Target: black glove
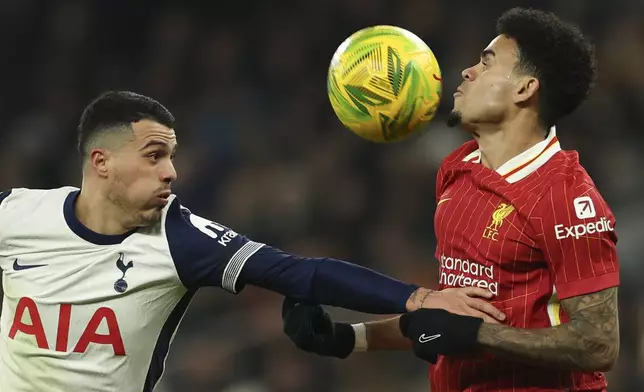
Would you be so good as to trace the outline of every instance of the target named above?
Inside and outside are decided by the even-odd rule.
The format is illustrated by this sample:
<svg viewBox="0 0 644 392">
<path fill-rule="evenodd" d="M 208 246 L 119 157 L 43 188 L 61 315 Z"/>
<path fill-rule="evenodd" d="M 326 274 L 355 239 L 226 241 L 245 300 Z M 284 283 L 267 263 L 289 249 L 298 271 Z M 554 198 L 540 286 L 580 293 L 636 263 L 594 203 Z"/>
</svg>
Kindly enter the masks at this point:
<svg viewBox="0 0 644 392">
<path fill-rule="evenodd" d="M 355 335 L 352 325 L 343 323 L 334 323 L 327 312 L 319 305 L 312 305 L 302 304 L 290 298 L 285 298 L 282 309 L 283 327 L 284 332 L 294 343 L 300 349 L 307 352 L 315 353 L 321 356 L 330 357 L 345 358 L 353 351 L 355 343 Z"/>
<path fill-rule="evenodd" d="M 483 320 L 478 318 L 453 314 L 441 309 L 420 309 L 413 312 L 402 315 L 400 319 L 400 327 L 402 334 L 413 342 L 413 351 L 416 356 L 431 363 L 436 363 L 438 355 L 461 355 L 471 353 L 478 348 L 478 332 Z"/>
</svg>

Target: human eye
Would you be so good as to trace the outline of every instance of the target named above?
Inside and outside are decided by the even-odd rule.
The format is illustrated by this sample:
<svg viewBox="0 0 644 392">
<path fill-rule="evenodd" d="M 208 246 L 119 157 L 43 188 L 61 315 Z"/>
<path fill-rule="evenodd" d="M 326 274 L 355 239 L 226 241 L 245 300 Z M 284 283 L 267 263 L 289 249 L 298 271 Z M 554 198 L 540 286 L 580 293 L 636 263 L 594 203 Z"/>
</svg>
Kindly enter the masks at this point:
<svg viewBox="0 0 644 392">
<path fill-rule="evenodd" d="M 154 162 L 158 161 L 162 156 L 162 153 L 158 151 L 151 151 L 146 154 L 146 159 L 147 157 L 150 161 Z"/>
</svg>

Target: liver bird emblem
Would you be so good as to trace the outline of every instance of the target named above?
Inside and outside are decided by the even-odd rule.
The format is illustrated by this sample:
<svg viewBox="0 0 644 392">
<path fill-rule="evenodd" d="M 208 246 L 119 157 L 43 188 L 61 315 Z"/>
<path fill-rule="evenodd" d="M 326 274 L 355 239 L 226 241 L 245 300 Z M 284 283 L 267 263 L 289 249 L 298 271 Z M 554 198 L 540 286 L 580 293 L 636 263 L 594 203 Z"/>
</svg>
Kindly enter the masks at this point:
<svg viewBox="0 0 644 392">
<path fill-rule="evenodd" d="M 498 230 L 502 225 L 505 218 L 515 209 L 511 204 L 501 203 L 492 214 L 492 222 L 488 228 L 492 230 Z"/>
</svg>

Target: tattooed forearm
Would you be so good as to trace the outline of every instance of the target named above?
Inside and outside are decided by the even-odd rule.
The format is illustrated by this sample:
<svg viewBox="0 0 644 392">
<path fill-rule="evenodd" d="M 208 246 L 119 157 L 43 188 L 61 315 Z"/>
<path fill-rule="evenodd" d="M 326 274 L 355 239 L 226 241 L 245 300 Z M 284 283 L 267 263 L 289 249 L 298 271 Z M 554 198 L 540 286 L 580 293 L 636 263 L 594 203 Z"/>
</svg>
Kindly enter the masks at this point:
<svg viewBox="0 0 644 392">
<path fill-rule="evenodd" d="M 409 298 L 406 303 L 406 307 L 407 311 L 414 311 L 420 309 L 427 298 L 434 291 L 429 289 L 423 288 L 419 288 L 413 292 Z"/>
<path fill-rule="evenodd" d="M 587 371 L 601 371 L 610 370 L 617 358 L 619 347 L 619 331 L 617 301 L 617 288 L 611 288 L 599 292 L 563 300 L 562 304 L 571 320 L 556 327 L 540 329 L 519 329 L 501 325 L 483 324 L 479 332 L 479 341 L 486 350 L 497 355 L 536 365 Z"/>
</svg>

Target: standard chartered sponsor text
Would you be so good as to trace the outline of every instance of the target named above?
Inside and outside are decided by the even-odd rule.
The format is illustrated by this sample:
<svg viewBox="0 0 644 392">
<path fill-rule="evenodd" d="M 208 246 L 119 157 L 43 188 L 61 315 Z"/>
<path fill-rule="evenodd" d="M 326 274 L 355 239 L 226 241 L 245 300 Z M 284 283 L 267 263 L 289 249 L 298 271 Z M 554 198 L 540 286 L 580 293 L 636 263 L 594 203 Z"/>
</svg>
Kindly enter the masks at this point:
<svg viewBox="0 0 644 392">
<path fill-rule="evenodd" d="M 498 282 L 494 282 L 494 266 L 485 266 L 467 259 L 456 258 L 444 255 L 441 255 L 440 262 L 441 269 L 440 278 L 440 284 L 452 287 L 478 287 L 489 290 L 493 295 L 498 295 Z"/>
</svg>

